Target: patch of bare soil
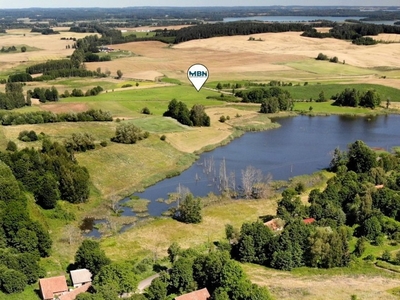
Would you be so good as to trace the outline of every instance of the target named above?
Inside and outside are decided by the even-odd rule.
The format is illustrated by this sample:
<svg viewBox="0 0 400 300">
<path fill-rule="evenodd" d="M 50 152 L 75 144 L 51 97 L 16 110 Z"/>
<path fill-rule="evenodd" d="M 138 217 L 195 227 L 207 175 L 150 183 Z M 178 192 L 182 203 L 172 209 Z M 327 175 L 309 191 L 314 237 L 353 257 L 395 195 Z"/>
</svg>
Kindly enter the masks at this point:
<svg viewBox="0 0 400 300">
<path fill-rule="evenodd" d="M 41 108 L 44 110 L 50 111 L 54 113 L 58 113 L 81 112 L 86 111 L 90 108 L 89 107 L 86 103 L 46 103 L 41 105 Z"/>
</svg>

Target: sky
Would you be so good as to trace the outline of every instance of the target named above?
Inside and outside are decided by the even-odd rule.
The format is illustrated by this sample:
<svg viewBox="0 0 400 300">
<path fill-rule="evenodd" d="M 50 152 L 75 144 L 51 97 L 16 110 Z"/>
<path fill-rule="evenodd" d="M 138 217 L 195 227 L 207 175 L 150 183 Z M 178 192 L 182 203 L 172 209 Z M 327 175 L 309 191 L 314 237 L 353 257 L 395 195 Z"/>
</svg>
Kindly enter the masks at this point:
<svg viewBox="0 0 400 300">
<path fill-rule="evenodd" d="M 140 6 L 262 6 L 281 5 L 286 6 L 293 5 L 312 6 L 316 5 L 323 6 L 400 6 L 400 0 L 314 0 L 230 0 L 144 0 L 73 0 L 0 0 L 0 8 L 18 8 L 41 7 L 117 7 Z"/>
</svg>

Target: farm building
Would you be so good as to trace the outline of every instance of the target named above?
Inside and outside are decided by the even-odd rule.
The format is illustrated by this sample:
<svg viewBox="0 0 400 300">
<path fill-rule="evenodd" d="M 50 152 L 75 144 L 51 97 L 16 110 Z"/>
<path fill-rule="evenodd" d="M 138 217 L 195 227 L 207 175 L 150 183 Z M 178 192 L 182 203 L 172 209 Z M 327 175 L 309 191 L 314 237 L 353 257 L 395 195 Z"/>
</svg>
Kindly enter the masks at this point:
<svg viewBox="0 0 400 300">
<path fill-rule="evenodd" d="M 92 275 L 90 271 L 86 269 L 77 269 L 79 270 L 74 270 L 70 272 L 71 279 L 73 284 L 74 288 L 77 288 L 85 284 L 93 282 L 92 281 Z"/>
<path fill-rule="evenodd" d="M 62 295 L 68 293 L 68 289 L 65 276 L 60 276 L 47 278 L 43 278 L 39 280 L 39 284 L 40 290 L 42 297 L 43 300 L 53 300 L 53 299 Z"/>
<path fill-rule="evenodd" d="M 176 300 L 208 300 L 210 297 L 210 295 L 207 289 L 208 288 L 203 288 L 203 289 L 195 291 L 179 296 L 174 299 Z"/>
<path fill-rule="evenodd" d="M 274 218 L 264 223 L 264 225 L 270 228 L 272 232 L 273 231 L 281 231 L 283 229 L 284 225 L 284 221 L 282 219 L 278 218 Z"/>
</svg>

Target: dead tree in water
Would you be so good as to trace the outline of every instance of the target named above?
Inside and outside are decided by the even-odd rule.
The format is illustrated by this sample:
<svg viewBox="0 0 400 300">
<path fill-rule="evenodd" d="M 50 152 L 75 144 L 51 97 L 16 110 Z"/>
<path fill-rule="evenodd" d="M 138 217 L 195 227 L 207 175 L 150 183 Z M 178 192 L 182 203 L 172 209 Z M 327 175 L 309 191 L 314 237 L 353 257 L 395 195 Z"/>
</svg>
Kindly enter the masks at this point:
<svg viewBox="0 0 400 300">
<path fill-rule="evenodd" d="M 262 181 L 262 174 L 261 170 L 257 169 L 256 168 L 252 166 L 248 166 L 246 169 L 241 171 L 242 177 L 243 198 L 251 198 L 253 194 L 253 189 L 255 185 L 261 183 Z"/>
<path fill-rule="evenodd" d="M 229 181 L 226 170 L 226 162 L 224 157 L 220 165 L 219 176 L 218 180 L 219 184 L 219 188 L 218 186 L 220 192 L 227 192 L 229 189 Z"/>
</svg>

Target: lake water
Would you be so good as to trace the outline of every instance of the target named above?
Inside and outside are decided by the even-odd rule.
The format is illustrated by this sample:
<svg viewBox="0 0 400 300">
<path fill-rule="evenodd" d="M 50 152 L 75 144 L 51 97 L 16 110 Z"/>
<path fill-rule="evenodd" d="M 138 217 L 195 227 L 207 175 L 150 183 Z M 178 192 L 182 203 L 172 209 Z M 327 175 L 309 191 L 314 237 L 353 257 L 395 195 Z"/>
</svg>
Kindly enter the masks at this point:
<svg viewBox="0 0 400 300">
<path fill-rule="evenodd" d="M 159 216 L 171 206 L 160 202 L 156 199 L 167 199 L 169 193 L 175 193 L 180 185 L 187 188 L 196 196 L 206 196 L 209 192 L 220 193 L 216 184 L 222 160 L 225 160 L 227 174 L 234 173 L 237 180 L 237 185 L 240 185 L 241 170 L 245 170 L 247 166 L 252 166 L 262 171 L 264 175 L 271 174 L 274 180 L 286 180 L 294 176 L 311 173 L 328 167 L 332 151 L 338 146 L 344 151 L 348 144 L 358 140 L 362 140 L 371 147 L 380 147 L 390 151 L 392 147 L 400 145 L 400 115 L 390 115 L 386 116 L 366 117 L 334 116 L 319 117 L 301 116 L 275 119 L 282 126 L 279 128 L 261 132 L 248 133 L 226 145 L 209 152 L 202 154 L 196 163 L 176 177 L 164 180 L 148 188 L 142 193 L 134 194 L 140 197 L 151 201 L 148 206 L 150 215 Z M 210 162 L 213 162 L 214 168 L 208 176 L 205 171 Z M 135 215 L 128 207 L 123 214 L 128 215 Z"/>
<path fill-rule="evenodd" d="M 339 23 L 343 22 L 347 19 L 360 20 L 361 18 L 356 16 L 342 17 L 317 16 L 251 16 L 253 17 L 223 18 L 223 22 L 246 21 L 252 21 L 275 22 L 287 23 L 290 22 L 296 23 L 297 22 L 308 22 L 318 20 L 325 20 L 335 22 L 339 22 Z M 377 24 L 394 25 L 394 21 L 368 21 L 367 23 Z"/>
<path fill-rule="evenodd" d="M 196 196 L 205 196 L 211 192 L 218 194 L 219 190 L 216 183 L 222 161 L 224 160 L 228 174 L 232 173 L 236 174 L 237 185 L 240 185 L 241 170 L 245 170 L 249 165 L 261 170 L 264 175 L 272 174 L 273 180 L 286 180 L 297 175 L 308 174 L 321 170 L 329 166 L 333 150 L 337 147 L 343 150 L 347 149 L 347 145 L 357 140 L 363 140 L 368 146 L 383 148 L 390 151 L 392 147 L 400 145 L 400 115 L 394 115 L 367 117 L 333 116 L 322 117 L 300 116 L 275 119 L 282 127 L 262 132 L 253 132 L 247 133 L 225 146 L 217 148 L 210 152 L 203 153 L 200 157 L 191 167 L 174 178 L 166 179 L 148 188 L 142 193 L 133 194 L 151 201 L 148 206 L 148 213 L 153 216 L 159 216 L 171 206 L 176 206 L 176 203 L 168 204 L 156 200 L 161 199 L 167 199 L 169 193 L 176 193 L 179 186 L 188 188 Z M 101 235 L 96 226 L 106 221 L 89 219 L 82 226 L 82 230 L 87 230 L 85 236 L 100 237 Z M 125 207 L 122 216 L 135 216 L 130 208 Z M 207 175 L 205 171 L 212 161 L 214 166 L 213 171 Z M 121 231 L 128 229 L 131 225 L 126 225 Z M 129 201 L 129 198 L 125 198 L 121 202 Z"/>
</svg>

